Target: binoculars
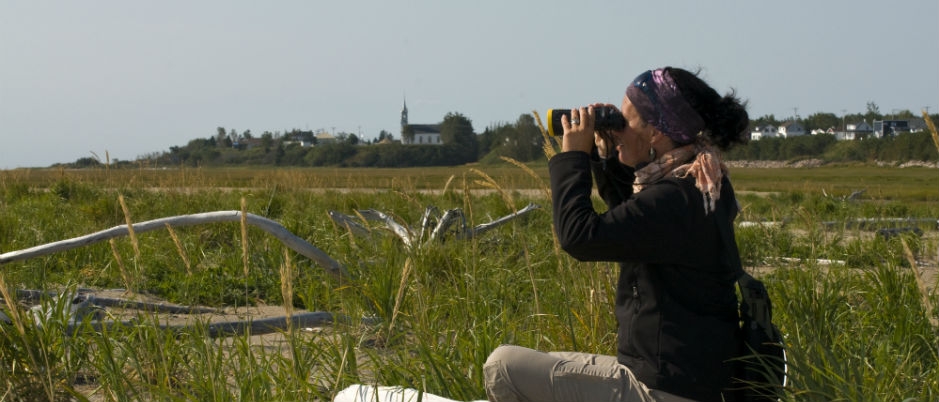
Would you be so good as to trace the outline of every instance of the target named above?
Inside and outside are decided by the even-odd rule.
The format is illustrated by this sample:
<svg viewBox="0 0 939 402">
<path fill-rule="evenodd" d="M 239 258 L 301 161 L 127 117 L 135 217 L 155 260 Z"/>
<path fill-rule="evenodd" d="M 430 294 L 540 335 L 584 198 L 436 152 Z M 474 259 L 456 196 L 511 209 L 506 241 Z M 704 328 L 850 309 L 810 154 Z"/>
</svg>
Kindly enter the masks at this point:
<svg viewBox="0 0 939 402">
<path fill-rule="evenodd" d="M 601 132 L 622 130 L 626 125 L 626 121 L 622 114 L 617 108 L 610 106 L 594 107 L 595 119 L 595 124 L 594 129 Z M 571 109 L 548 109 L 547 114 L 548 125 L 547 130 L 549 135 L 556 136 L 564 135 L 561 120 L 561 116 L 567 116 L 570 121 L 571 117 Z"/>
</svg>

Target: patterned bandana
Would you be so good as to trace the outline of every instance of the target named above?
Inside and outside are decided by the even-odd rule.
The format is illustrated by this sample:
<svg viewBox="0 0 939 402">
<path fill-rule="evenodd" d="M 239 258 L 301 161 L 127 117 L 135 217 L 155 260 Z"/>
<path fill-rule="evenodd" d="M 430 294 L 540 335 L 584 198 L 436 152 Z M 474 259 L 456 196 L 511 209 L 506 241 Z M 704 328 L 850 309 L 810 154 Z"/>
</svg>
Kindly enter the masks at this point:
<svg viewBox="0 0 939 402">
<path fill-rule="evenodd" d="M 662 69 L 643 72 L 627 87 L 626 96 L 635 107 L 643 120 L 652 125 L 679 145 L 691 143 L 704 128 L 704 120 L 685 100 L 673 79 Z"/>
<path fill-rule="evenodd" d="M 716 209 L 716 201 L 720 198 L 722 177 L 727 174 L 727 169 L 715 148 L 699 141 L 694 143 L 675 148 L 649 164 L 636 171 L 633 186 L 634 193 L 638 193 L 647 186 L 660 180 L 667 175 L 680 178 L 690 175 L 696 179 L 696 186 L 702 193 L 706 215 Z"/>
</svg>

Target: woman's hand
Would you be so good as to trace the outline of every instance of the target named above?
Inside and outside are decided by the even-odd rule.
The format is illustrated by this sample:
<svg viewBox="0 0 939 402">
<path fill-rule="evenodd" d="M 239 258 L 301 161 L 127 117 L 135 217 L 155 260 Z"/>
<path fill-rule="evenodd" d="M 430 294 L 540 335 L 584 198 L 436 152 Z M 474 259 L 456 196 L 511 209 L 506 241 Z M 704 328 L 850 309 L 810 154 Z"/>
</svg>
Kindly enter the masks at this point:
<svg viewBox="0 0 939 402">
<path fill-rule="evenodd" d="M 595 144 L 596 140 L 594 134 L 595 115 L 593 107 L 583 107 L 576 109 L 571 109 L 570 119 L 566 116 L 562 116 L 561 122 L 563 131 L 561 152 L 576 151 L 580 151 L 590 154 Z"/>
<path fill-rule="evenodd" d="M 606 159 L 612 155 L 615 151 L 615 144 L 612 137 L 611 138 L 612 133 L 606 133 L 594 132 L 594 142 L 598 152 L 599 159 Z M 588 106 L 595 109 L 603 107 L 611 107 L 618 110 L 615 105 L 599 103 L 595 103 Z"/>
</svg>

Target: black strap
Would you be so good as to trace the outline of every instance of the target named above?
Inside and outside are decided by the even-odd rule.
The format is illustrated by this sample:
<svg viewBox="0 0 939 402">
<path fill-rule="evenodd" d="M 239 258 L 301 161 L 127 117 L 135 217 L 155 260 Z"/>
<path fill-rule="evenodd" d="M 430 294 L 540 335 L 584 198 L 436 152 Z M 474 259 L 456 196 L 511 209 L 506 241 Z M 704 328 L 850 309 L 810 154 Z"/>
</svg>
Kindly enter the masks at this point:
<svg viewBox="0 0 939 402">
<path fill-rule="evenodd" d="M 725 208 L 719 208 L 716 216 L 717 224 L 724 246 L 726 258 L 736 273 L 736 279 L 743 301 L 741 308 L 746 310 L 741 312 L 751 314 L 753 324 L 759 324 L 766 330 L 768 339 L 773 337 L 771 324 L 772 319 L 771 306 L 764 284 L 743 270 L 743 269 L 733 231 L 733 222 L 727 215 Z"/>
</svg>

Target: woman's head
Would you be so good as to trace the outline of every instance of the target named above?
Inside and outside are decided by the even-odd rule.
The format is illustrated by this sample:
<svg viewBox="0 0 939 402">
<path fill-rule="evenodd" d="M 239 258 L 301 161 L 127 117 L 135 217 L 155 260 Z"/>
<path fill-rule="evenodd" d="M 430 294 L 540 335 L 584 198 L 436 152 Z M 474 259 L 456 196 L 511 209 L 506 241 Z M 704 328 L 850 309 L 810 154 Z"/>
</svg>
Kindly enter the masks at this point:
<svg viewBox="0 0 939 402">
<path fill-rule="evenodd" d="M 733 91 L 723 97 L 695 74 L 680 68 L 666 67 L 661 69 L 646 71 L 635 78 L 627 88 L 623 106 L 625 116 L 627 103 L 634 107 L 641 120 L 672 141 L 675 145 L 683 145 L 693 142 L 700 136 L 721 149 L 729 149 L 733 144 L 747 142 L 746 131 L 750 123 L 745 104 L 736 98 Z"/>
</svg>

